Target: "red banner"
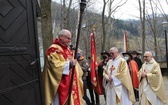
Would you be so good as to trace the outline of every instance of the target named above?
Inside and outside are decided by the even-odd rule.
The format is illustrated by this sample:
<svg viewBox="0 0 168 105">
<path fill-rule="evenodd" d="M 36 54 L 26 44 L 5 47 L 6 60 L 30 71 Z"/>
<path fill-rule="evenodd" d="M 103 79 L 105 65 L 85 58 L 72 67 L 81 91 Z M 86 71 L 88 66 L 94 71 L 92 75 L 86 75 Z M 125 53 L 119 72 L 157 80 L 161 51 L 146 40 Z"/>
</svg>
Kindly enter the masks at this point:
<svg viewBox="0 0 168 105">
<path fill-rule="evenodd" d="M 95 40 L 94 33 L 91 33 L 90 38 L 91 36 L 91 68 L 90 66 L 91 72 L 91 81 L 94 86 L 98 85 L 97 84 L 96 72 L 98 64 L 97 66 L 97 60 L 96 51 Z"/>
</svg>

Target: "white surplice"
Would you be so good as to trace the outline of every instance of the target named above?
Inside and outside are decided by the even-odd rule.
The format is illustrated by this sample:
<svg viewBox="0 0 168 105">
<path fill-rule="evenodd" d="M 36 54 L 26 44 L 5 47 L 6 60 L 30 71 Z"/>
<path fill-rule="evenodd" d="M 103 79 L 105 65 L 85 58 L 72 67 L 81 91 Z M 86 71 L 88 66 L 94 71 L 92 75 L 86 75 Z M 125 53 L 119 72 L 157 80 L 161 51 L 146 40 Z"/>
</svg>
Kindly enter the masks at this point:
<svg viewBox="0 0 168 105">
<path fill-rule="evenodd" d="M 140 84 L 139 90 L 140 100 L 140 105 L 145 105 L 147 101 L 147 100 L 153 105 L 164 105 L 158 98 L 152 89 L 151 89 L 149 81 L 147 78 L 143 78 Z M 144 72 L 144 70 L 146 70 L 147 74 L 148 72 L 149 74 L 152 69 L 155 63 L 154 64 L 151 60 L 151 62 L 145 63 L 142 68 Z"/>
<path fill-rule="evenodd" d="M 106 99 L 106 105 L 132 105 L 132 103 L 129 99 L 128 93 L 126 88 L 121 82 L 121 81 L 114 76 L 117 72 L 118 67 L 121 61 L 121 59 L 113 59 L 115 60 L 110 60 L 109 63 L 107 70 L 107 74 L 112 77 L 113 81 L 109 82 L 106 85 L 105 83 Z M 115 68 L 116 69 L 112 71 L 114 72 L 110 73 L 110 69 L 112 66 L 112 64 Z M 116 100 L 117 96 L 119 98 L 120 102 L 117 104 Z"/>
</svg>

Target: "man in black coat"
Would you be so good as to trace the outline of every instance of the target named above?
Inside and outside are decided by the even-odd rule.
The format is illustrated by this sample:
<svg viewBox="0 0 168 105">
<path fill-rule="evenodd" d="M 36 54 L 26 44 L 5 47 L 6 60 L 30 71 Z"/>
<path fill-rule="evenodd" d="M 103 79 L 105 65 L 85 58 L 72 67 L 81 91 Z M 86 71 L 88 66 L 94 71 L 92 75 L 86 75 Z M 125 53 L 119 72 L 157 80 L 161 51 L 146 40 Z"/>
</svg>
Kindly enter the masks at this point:
<svg viewBox="0 0 168 105">
<path fill-rule="evenodd" d="M 138 67 L 138 69 L 139 71 L 142 65 L 142 61 L 138 58 L 139 57 L 137 56 L 142 54 L 136 51 L 132 51 L 131 54 L 133 56 L 133 60 L 137 63 Z"/>
<path fill-rule="evenodd" d="M 96 105 L 100 105 L 99 100 L 99 95 L 104 95 L 105 100 L 106 98 L 105 91 L 103 85 L 103 72 L 106 65 L 109 60 L 110 55 L 108 51 L 104 50 L 104 51 L 100 53 L 102 58 L 102 59 L 98 64 L 98 73 L 97 82 L 98 82 L 95 93 L 96 97 Z"/>
</svg>

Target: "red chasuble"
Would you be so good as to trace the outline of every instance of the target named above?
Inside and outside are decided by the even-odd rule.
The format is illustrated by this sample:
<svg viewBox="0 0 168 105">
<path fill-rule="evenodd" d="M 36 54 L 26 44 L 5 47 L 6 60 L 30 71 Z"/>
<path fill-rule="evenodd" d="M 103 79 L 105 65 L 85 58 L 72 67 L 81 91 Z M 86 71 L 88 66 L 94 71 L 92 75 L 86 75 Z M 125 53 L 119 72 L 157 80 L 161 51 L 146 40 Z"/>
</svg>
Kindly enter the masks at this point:
<svg viewBox="0 0 168 105">
<path fill-rule="evenodd" d="M 72 87 L 72 90 L 71 90 L 70 89 L 71 75 L 72 74 L 70 69 L 70 74 L 68 75 L 66 75 L 62 74 L 62 77 L 60 82 L 59 85 L 57 92 L 59 96 L 59 101 L 60 105 L 64 105 L 68 103 L 67 101 L 68 101 L 70 91 L 73 91 L 71 92 L 72 96 L 74 102 L 70 102 L 73 103 L 76 105 L 81 105 L 80 102 L 79 95 L 78 86 L 77 79 L 76 70 L 74 70 L 74 75 Z M 62 50 L 58 48 L 52 47 L 49 48 L 46 53 L 48 54 L 46 55 L 51 55 L 49 54 L 54 52 L 63 56 L 66 61 L 68 58 L 69 57 L 73 57 L 73 52 L 67 47 L 69 46 L 65 46 L 59 43 L 58 40 L 59 39 L 55 39 L 53 43 L 54 44 L 55 44 L 61 47 L 62 49 Z M 68 104 L 70 105 L 70 103 Z"/>
</svg>

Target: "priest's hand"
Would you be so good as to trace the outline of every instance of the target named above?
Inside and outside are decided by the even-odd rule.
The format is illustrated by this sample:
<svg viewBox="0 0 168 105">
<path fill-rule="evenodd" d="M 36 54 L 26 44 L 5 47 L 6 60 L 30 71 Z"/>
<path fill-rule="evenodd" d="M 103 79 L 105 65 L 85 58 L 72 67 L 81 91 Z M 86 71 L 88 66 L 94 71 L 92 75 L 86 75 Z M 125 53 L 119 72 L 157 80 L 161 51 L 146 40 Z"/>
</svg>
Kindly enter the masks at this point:
<svg viewBox="0 0 168 105">
<path fill-rule="evenodd" d="M 77 62 L 77 59 L 74 59 L 72 56 L 68 56 L 68 60 L 70 61 L 70 65 L 73 66 L 75 66 Z"/>
<path fill-rule="evenodd" d="M 109 82 L 111 82 L 113 80 L 111 76 L 109 76 L 106 80 Z"/>
<path fill-rule="evenodd" d="M 145 69 L 141 74 L 141 77 L 146 77 L 147 72 L 146 71 Z"/>
<path fill-rule="evenodd" d="M 70 62 L 71 66 L 75 66 L 77 62 L 77 60 L 75 59 L 70 59 Z"/>
</svg>

